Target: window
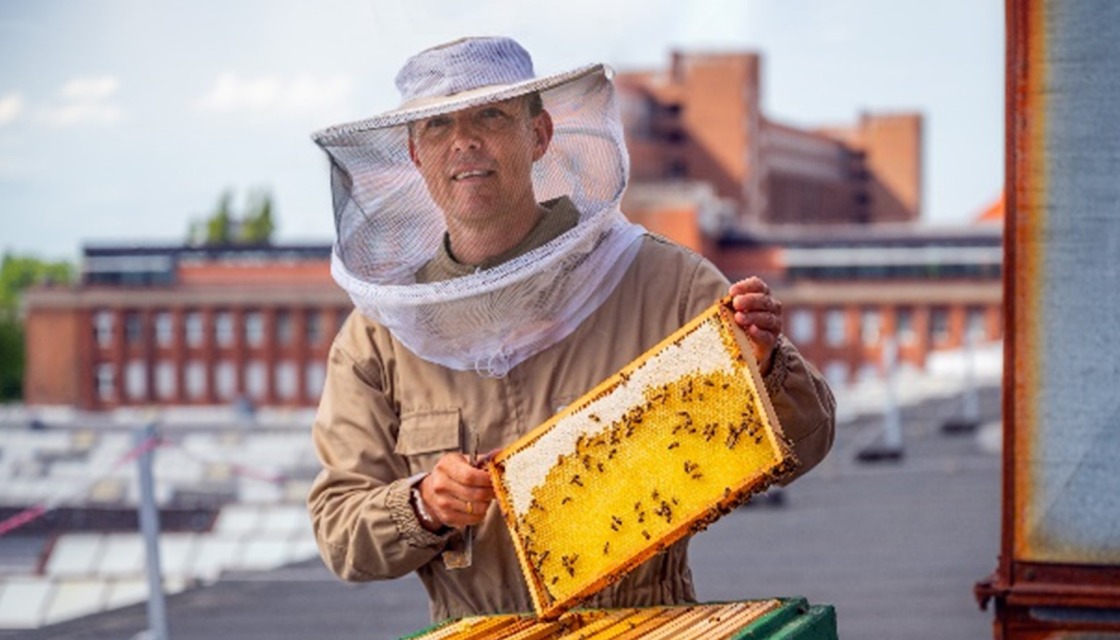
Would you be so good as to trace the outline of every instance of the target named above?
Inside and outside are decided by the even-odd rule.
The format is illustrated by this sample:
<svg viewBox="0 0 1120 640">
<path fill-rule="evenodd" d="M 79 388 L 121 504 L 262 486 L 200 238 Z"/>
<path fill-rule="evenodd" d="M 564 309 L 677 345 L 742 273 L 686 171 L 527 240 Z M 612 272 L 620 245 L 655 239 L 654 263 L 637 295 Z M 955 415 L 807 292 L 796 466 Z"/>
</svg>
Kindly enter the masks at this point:
<svg viewBox="0 0 1120 640">
<path fill-rule="evenodd" d="M 260 347 L 264 342 L 264 326 L 262 313 L 258 311 L 249 311 L 244 318 L 244 335 L 245 343 L 251 347 Z"/>
<path fill-rule="evenodd" d="M 141 400 L 146 399 L 147 393 L 147 368 L 145 362 L 140 360 L 132 360 L 127 363 L 125 377 L 125 386 L 126 396 L 131 400 Z"/>
<path fill-rule="evenodd" d="M 196 311 L 188 312 L 185 318 L 185 336 L 186 342 L 189 347 L 199 347 L 203 345 L 205 335 L 203 318 L 202 313 Z"/>
<path fill-rule="evenodd" d="M 913 309 L 910 307 L 901 307 L 896 310 L 896 323 L 895 332 L 897 339 L 900 344 L 912 344 L 915 338 L 915 333 L 913 323 Z"/>
<path fill-rule="evenodd" d="M 276 329 L 275 327 L 277 343 L 281 345 L 290 345 L 294 339 L 293 326 L 291 314 L 287 311 L 278 311 L 275 317 Z"/>
<path fill-rule="evenodd" d="M 197 360 L 193 360 L 187 363 L 185 371 L 185 391 L 188 398 L 194 400 L 203 399 L 206 389 L 206 376 L 205 363 Z"/>
<path fill-rule="evenodd" d="M 985 308 L 973 306 L 968 308 L 966 314 L 966 334 L 971 343 L 974 345 L 987 339 Z"/>
<path fill-rule="evenodd" d="M 931 344 L 944 344 L 948 342 L 949 338 L 949 312 L 948 307 L 938 306 L 931 309 L 930 314 L 929 334 Z"/>
<path fill-rule="evenodd" d="M 325 378 L 325 365 L 320 362 L 307 363 L 305 370 L 305 385 L 307 397 L 312 399 L 317 398 L 321 395 Z"/>
<path fill-rule="evenodd" d="M 265 397 L 267 390 L 267 386 L 266 367 L 264 362 L 259 360 L 253 360 L 245 364 L 244 376 L 246 393 L 250 398 L 258 400 Z"/>
<path fill-rule="evenodd" d="M 224 360 L 217 364 L 215 370 L 215 378 L 214 382 L 216 395 L 223 400 L 232 400 L 235 396 L 237 392 L 236 370 L 233 361 Z"/>
<path fill-rule="evenodd" d="M 103 310 L 96 313 L 94 317 L 94 329 L 96 344 L 102 348 L 107 348 L 111 346 L 113 342 L 114 316 L 112 312 Z"/>
<path fill-rule="evenodd" d="M 155 335 L 157 345 L 161 347 L 168 347 L 172 344 L 173 336 L 173 319 L 171 313 L 166 311 L 162 311 L 155 314 Z"/>
<path fill-rule="evenodd" d="M 176 393 L 176 372 L 174 363 L 167 361 L 162 361 L 156 364 L 155 375 L 155 384 L 157 397 L 164 400 L 175 398 Z"/>
<path fill-rule="evenodd" d="M 861 312 L 861 331 L 862 341 L 864 345 L 871 346 L 878 344 L 880 339 L 881 329 L 881 316 L 879 310 L 875 308 L 864 308 Z"/>
<path fill-rule="evenodd" d="M 317 309 L 305 312 L 305 331 L 307 344 L 312 345 L 316 345 L 321 341 L 323 332 L 322 321 L 320 313 Z"/>
<path fill-rule="evenodd" d="M 290 360 L 278 363 L 274 372 L 275 386 L 277 396 L 282 399 L 286 400 L 295 399 L 297 395 L 297 371 L 296 364 Z"/>
<path fill-rule="evenodd" d="M 95 380 L 97 397 L 103 402 L 109 402 L 115 399 L 115 369 L 113 364 L 109 363 L 102 363 L 97 366 Z"/>
<path fill-rule="evenodd" d="M 795 309 L 791 315 L 790 322 L 790 330 L 792 339 L 795 343 L 804 345 L 813 343 L 815 339 L 815 319 L 812 310 L 808 309 Z"/>
<path fill-rule="evenodd" d="M 128 312 L 125 316 L 125 336 L 127 344 L 137 344 L 141 343 L 143 336 L 142 318 L 139 312 Z"/>
<path fill-rule="evenodd" d="M 826 343 L 830 346 L 835 347 L 843 345 L 846 340 L 846 325 L 844 311 L 838 308 L 831 308 L 826 312 L 825 321 L 825 331 Z"/>
<path fill-rule="evenodd" d="M 215 339 L 218 345 L 224 347 L 232 346 L 234 342 L 234 325 L 233 314 L 228 311 L 222 311 L 217 313 L 215 320 Z"/>
<path fill-rule="evenodd" d="M 841 361 L 830 361 L 825 366 L 822 372 L 830 386 L 834 389 L 840 388 L 846 386 L 848 379 L 849 369 L 847 364 Z"/>
</svg>

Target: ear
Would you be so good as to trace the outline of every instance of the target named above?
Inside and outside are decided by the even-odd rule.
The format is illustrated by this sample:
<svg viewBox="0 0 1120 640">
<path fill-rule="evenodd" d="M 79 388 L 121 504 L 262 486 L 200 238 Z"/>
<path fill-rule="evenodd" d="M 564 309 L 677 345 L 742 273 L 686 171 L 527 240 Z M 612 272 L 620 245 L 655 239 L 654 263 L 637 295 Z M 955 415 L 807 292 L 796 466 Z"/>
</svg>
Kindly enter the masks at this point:
<svg viewBox="0 0 1120 640">
<path fill-rule="evenodd" d="M 411 160 L 416 167 L 420 167 L 420 161 L 416 152 L 411 131 L 408 131 L 408 145 L 409 155 Z"/>
<path fill-rule="evenodd" d="M 549 146 L 554 132 L 552 119 L 548 111 L 543 111 L 533 119 L 533 128 L 535 139 L 534 143 L 533 158 L 534 162 L 542 158 Z"/>
</svg>

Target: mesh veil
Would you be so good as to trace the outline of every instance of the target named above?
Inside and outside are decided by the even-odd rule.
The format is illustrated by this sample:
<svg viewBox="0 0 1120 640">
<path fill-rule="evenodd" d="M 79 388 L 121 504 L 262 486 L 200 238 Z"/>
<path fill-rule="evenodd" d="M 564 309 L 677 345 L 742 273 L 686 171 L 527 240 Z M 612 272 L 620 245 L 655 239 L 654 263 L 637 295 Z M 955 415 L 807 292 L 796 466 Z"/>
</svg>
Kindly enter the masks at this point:
<svg viewBox="0 0 1120 640">
<path fill-rule="evenodd" d="M 405 347 L 422 358 L 458 370 L 475 370 L 486 375 L 503 376 L 512 368 L 569 335 L 613 291 L 637 251 L 642 229 L 626 221 L 618 206 L 628 179 L 629 164 L 609 68 L 596 64 L 564 74 L 480 92 L 465 92 L 434 104 L 405 108 L 380 117 L 334 127 L 316 133 L 313 138 L 329 155 L 337 240 L 332 251 L 332 274 L 363 315 L 386 327 Z M 566 195 L 579 211 L 578 224 L 542 246 L 493 267 L 439 282 L 417 283 L 415 273 L 439 252 L 447 227 L 442 213 L 409 155 L 407 123 L 537 91 L 555 126 L 547 152 L 532 167 L 534 196 L 540 202 Z"/>
</svg>

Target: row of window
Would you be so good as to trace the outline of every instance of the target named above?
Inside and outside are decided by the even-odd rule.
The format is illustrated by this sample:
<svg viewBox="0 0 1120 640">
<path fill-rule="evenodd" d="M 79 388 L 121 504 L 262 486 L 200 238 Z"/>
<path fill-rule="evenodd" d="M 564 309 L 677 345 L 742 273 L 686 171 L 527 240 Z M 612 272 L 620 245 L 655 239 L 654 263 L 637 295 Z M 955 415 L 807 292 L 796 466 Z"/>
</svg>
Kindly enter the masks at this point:
<svg viewBox="0 0 1120 640">
<path fill-rule="evenodd" d="M 123 399 L 117 396 L 118 367 L 113 363 L 97 364 L 94 382 L 96 394 L 100 401 L 108 403 L 124 401 L 142 402 L 150 399 L 200 401 L 209 398 L 207 383 L 207 364 L 202 361 L 187 361 L 182 368 L 183 398 L 178 396 L 179 371 L 173 362 L 161 361 L 154 364 L 151 377 L 153 388 L 149 391 L 149 367 L 144 360 L 132 360 L 124 364 L 123 379 Z M 239 397 L 261 400 L 267 399 L 269 382 L 267 365 L 264 361 L 251 360 L 243 364 L 243 388 L 238 388 L 236 363 L 229 361 L 215 362 L 211 373 L 213 384 L 213 396 L 221 401 L 231 401 Z M 321 362 L 308 362 L 301 368 L 295 361 L 281 361 L 275 364 L 272 373 L 272 384 L 275 397 L 283 401 L 314 400 L 320 396 L 325 378 L 325 365 Z M 299 397 L 299 375 L 303 375 L 304 397 Z"/>
<path fill-rule="evenodd" d="M 796 344 L 803 345 L 815 344 L 821 337 L 827 347 L 840 347 L 848 343 L 848 314 L 846 310 L 838 307 L 825 309 L 823 316 L 824 331 L 822 336 L 817 335 L 816 316 L 813 310 L 803 308 L 792 311 L 789 317 L 788 330 L 790 337 Z M 879 345 L 883 332 L 883 314 L 879 308 L 863 308 L 859 316 L 861 342 L 867 346 Z M 928 319 L 928 333 L 931 344 L 943 344 L 949 341 L 950 333 L 949 321 L 950 311 L 948 307 L 930 307 Z M 913 344 L 917 338 L 914 324 L 915 310 L 910 307 L 894 308 L 894 335 L 901 345 Z M 966 308 L 965 323 L 966 336 L 975 340 L 982 340 L 988 337 L 985 307 L 974 306 Z"/>
<path fill-rule="evenodd" d="M 154 343 L 160 347 L 171 347 L 178 331 L 187 347 L 200 347 L 208 342 L 207 338 L 212 336 L 212 342 L 221 347 L 229 347 L 235 344 L 237 332 L 241 331 L 243 343 L 249 347 L 262 347 L 265 341 L 265 313 L 256 310 L 246 311 L 241 316 L 241 327 L 237 326 L 235 313 L 227 310 L 213 312 L 209 337 L 204 313 L 200 311 L 189 311 L 183 314 L 180 328 L 176 327 L 175 316 L 169 311 L 158 311 L 152 314 Z M 142 344 L 145 339 L 142 312 L 128 310 L 122 314 L 102 309 L 93 315 L 93 329 L 95 342 L 101 349 L 113 346 L 116 321 L 123 316 L 124 340 L 129 344 Z M 326 335 L 322 312 L 318 310 L 289 311 L 280 309 L 274 316 L 274 332 L 276 343 L 283 346 L 292 344 L 295 339 L 295 315 L 301 312 L 303 319 L 303 331 L 305 342 L 312 346 L 320 344 Z M 336 315 L 339 326 L 346 319 L 346 313 L 340 312 Z"/>
</svg>

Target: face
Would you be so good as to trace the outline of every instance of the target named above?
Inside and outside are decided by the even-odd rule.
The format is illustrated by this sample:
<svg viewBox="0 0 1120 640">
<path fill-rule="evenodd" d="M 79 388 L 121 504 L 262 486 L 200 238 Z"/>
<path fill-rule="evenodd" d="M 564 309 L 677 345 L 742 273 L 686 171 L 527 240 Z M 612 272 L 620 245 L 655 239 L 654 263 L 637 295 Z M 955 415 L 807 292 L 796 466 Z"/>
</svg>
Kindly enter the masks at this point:
<svg viewBox="0 0 1120 640">
<path fill-rule="evenodd" d="M 424 178 L 432 197 L 451 222 L 474 223 L 499 222 L 504 218 L 535 206 L 531 177 L 532 164 L 544 154 L 551 139 L 552 123 L 547 111 L 531 117 L 526 99 L 521 97 L 467 109 L 417 122 L 412 127 L 409 142 L 412 159 Z"/>
</svg>

